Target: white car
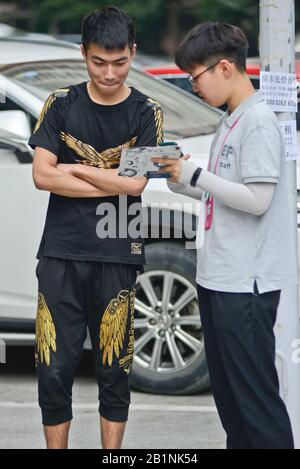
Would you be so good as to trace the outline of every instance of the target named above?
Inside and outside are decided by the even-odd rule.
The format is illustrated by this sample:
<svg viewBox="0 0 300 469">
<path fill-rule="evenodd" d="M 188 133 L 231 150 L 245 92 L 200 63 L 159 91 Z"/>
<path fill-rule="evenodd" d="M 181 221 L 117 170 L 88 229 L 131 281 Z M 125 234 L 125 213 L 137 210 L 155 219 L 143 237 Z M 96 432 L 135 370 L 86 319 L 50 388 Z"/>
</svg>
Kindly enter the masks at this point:
<svg viewBox="0 0 300 469">
<path fill-rule="evenodd" d="M 4 339 L 7 344 L 33 344 L 37 296 L 37 281 L 35 276 L 36 254 L 44 224 L 49 194 L 35 189 L 32 179 L 32 152 L 27 143 L 45 100 L 52 90 L 89 79 L 77 45 L 55 41 L 8 39 L 0 40 L 0 218 L 1 222 L 0 239 L 0 339 Z M 164 180 L 151 180 L 143 196 L 143 204 L 148 215 L 145 219 L 145 229 L 149 236 L 146 241 L 147 266 L 144 273 L 138 278 L 135 325 L 136 340 L 132 384 L 138 389 L 155 393 L 181 394 L 198 392 L 207 388 L 209 384 L 195 285 L 196 256 L 195 249 L 185 249 L 185 243 L 195 240 L 196 226 L 202 218 L 202 205 L 198 202 L 170 192 Z M 161 103 L 165 118 L 165 140 L 177 141 L 185 152 L 190 152 L 194 161 L 203 167 L 207 166 L 209 147 L 222 112 L 211 108 L 191 95 L 173 86 L 133 69 L 129 76 L 128 83 Z"/>
</svg>

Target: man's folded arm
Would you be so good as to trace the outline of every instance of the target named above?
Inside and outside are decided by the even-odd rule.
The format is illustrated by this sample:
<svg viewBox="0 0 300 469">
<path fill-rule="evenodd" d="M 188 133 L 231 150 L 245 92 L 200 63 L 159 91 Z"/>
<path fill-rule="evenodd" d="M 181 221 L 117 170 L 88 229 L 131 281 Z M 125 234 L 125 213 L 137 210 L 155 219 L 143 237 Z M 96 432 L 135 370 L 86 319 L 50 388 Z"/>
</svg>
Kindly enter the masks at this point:
<svg viewBox="0 0 300 469">
<path fill-rule="evenodd" d="M 102 197 L 106 197 L 111 195 L 115 195 L 115 193 L 108 191 L 106 192 L 81 179 L 77 178 L 70 174 L 61 171 L 56 167 L 57 163 L 57 156 L 45 149 L 40 147 L 35 147 L 35 154 L 33 160 L 33 177 L 35 185 L 37 189 L 51 192 L 62 196 L 83 198 Z"/>
<path fill-rule="evenodd" d="M 118 195 L 125 195 L 138 196 L 142 194 L 148 182 L 145 177 L 124 177 L 118 175 L 118 169 L 100 169 L 78 164 L 73 166 L 72 174 L 77 177 L 91 184 L 101 190 L 107 192 L 112 192 Z"/>
<path fill-rule="evenodd" d="M 118 169 L 101 169 L 80 165 L 75 165 L 73 174 L 78 177 L 84 179 L 100 189 L 106 191 L 112 191 L 120 195 L 126 195 L 137 196 L 141 195 L 146 187 L 148 180 L 144 177 L 128 177 L 118 176 Z M 143 107 L 139 129 L 137 136 L 136 147 L 153 146 L 160 144 L 163 140 L 163 115 L 160 104 L 151 100 L 147 100 L 144 104 Z"/>
</svg>

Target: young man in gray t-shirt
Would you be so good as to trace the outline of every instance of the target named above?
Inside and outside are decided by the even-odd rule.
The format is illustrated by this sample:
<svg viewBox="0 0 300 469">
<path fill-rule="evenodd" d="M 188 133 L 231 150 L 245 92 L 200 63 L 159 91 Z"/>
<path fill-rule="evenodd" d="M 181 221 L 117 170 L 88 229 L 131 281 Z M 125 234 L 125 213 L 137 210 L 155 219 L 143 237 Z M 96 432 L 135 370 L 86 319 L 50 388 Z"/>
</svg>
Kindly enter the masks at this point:
<svg viewBox="0 0 300 469">
<path fill-rule="evenodd" d="M 205 243 L 198 253 L 197 281 L 200 311 L 204 333 L 206 353 L 214 397 L 227 437 L 227 448 L 294 448 L 291 425 L 285 406 L 279 395 L 279 384 L 275 364 L 275 342 L 274 329 L 281 290 L 297 283 L 297 264 L 289 248 L 292 244 L 292 231 L 289 220 L 286 166 L 283 142 L 276 117 L 263 101 L 260 93 L 256 93 L 246 73 L 245 67 L 248 48 L 247 38 L 240 29 L 229 24 L 205 23 L 195 27 L 183 41 L 176 55 L 176 65 L 190 73 L 194 89 L 209 105 L 218 106 L 227 103 L 228 109 L 221 121 L 212 144 L 208 170 L 199 168 L 189 161 L 188 155 L 178 161 L 154 159 L 166 166 L 160 171 L 172 173 L 168 183 L 171 190 L 202 200 L 205 205 Z"/>
</svg>

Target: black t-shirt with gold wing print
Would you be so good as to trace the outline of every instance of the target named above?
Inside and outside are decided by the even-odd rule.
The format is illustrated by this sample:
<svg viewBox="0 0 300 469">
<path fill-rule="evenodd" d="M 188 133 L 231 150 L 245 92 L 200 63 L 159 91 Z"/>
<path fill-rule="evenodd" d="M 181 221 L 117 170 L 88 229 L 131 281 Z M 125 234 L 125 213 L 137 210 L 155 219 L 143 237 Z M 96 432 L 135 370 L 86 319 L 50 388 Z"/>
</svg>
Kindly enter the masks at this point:
<svg viewBox="0 0 300 469">
<path fill-rule="evenodd" d="M 110 106 L 97 104 L 91 100 L 87 91 L 87 82 L 53 92 L 46 101 L 29 143 L 32 148 L 39 147 L 45 148 L 57 156 L 59 163 L 75 163 L 89 165 L 103 169 L 118 168 L 122 149 L 126 147 L 143 146 L 154 146 L 163 141 L 163 120 L 161 108 L 157 102 L 132 87 L 130 96 L 121 103 Z M 136 264 L 140 267 L 145 264 L 144 243 L 141 234 L 138 216 L 141 210 L 141 197 L 125 196 L 116 196 L 97 198 L 75 198 L 60 196 L 51 192 L 44 230 L 37 257 L 48 256 L 74 260 Z M 126 227 L 133 224 L 136 232 L 124 229 L 124 213 L 129 214 L 125 218 Z"/>
</svg>

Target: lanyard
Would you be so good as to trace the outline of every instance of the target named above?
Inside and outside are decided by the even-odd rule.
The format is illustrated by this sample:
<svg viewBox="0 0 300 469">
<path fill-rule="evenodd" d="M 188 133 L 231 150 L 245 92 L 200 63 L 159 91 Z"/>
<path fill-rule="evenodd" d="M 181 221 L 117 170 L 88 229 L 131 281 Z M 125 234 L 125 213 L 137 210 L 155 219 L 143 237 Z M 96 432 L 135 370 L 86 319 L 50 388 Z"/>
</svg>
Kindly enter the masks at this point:
<svg viewBox="0 0 300 469">
<path fill-rule="evenodd" d="M 208 194 L 206 194 L 206 200 L 205 205 L 206 209 L 205 224 L 205 230 L 207 230 L 211 229 L 213 217 L 214 204 L 214 200 L 212 195 Z M 220 159 L 227 140 L 230 134 L 234 129 L 239 121 L 241 117 L 241 115 L 240 115 L 233 124 L 228 131 L 225 136 L 220 149 L 213 174 L 216 174 L 219 162 Z M 212 155 L 211 157 L 208 166 L 208 171 L 211 172 L 212 159 Z"/>
<path fill-rule="evenodd" d="M 221 156 L 227 140 L 229 136 L 236 126 L 242 116 L 239 116 L 235 121 L 226 134 L 222 143 L 218 156 L 213 174 L 216 174 L 217 169 L 219 161 Z M 210 172 L 212 161 L 212 156 L 209 161 L 208 167 L 208 171 Z"/>
</svg>

